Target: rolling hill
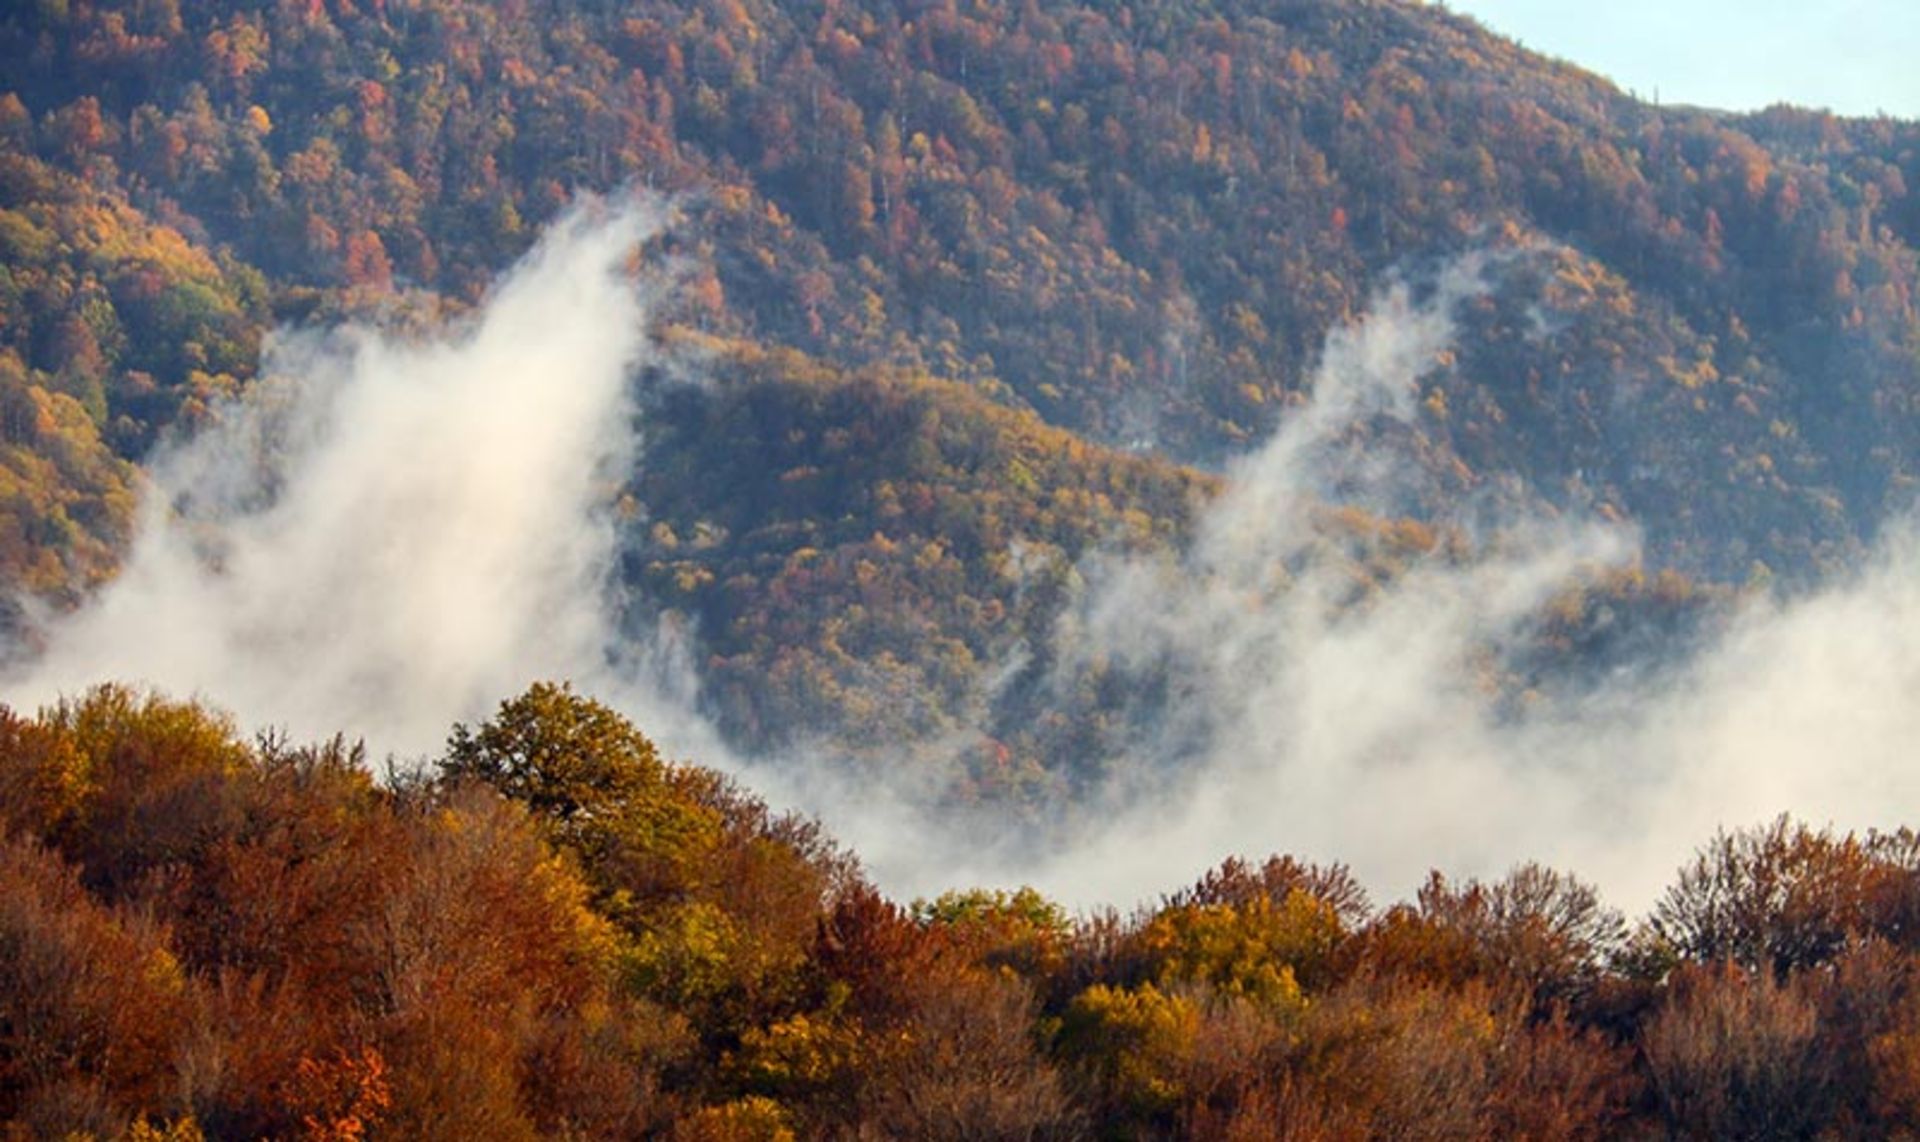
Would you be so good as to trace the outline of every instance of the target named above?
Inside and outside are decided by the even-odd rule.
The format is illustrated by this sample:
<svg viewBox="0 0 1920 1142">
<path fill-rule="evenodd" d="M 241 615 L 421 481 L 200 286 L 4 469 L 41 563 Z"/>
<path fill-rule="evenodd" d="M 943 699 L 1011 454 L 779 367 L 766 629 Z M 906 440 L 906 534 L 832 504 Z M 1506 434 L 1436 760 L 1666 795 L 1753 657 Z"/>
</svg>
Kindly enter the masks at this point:
<svg viewBox="0 0 1920 1142">
<path fill-rule="evenodd" d="M 1617 520 L 1637 528 L 1645 573 L 1675 572 L 1704 587 L 1803 586 L 1854 564 L 1908 502 L 1920 452 L 1920 322 L 1915 312 L 1920 127 L 1777 108 L 1754 117 L 1648 105 L 1573 67 L 1536 56 L 1441 8 L 1392 0 L 1187 3 L 1144 9 L 1073 3 L 455 3 L 185 4 L 154 2 L 29 5 L 2 17 L 0 344 L 10 496 L 1 566 L 20 589 L 68 603 L 109 574 L 130 533 L 137 464 L 158 441 L 250 384 L 260 337 L 274 322 L 413 321 L 465 310 L 546 221 L 583 193 L 637 186 L 674 195 L 683 219 L 648 255 L 679 269 L 658 336 L 705 343 L 713 382 L 663 396 L 629 491 L 638 506 L 622 566 L 642 612 L 692 615 L 707 709 L 745 749 L 821 733 L 855 749 L 985 726 L 989 754 L 1016 737 L 987 680 L 1058 614 L 1006 569 L 1038 559 L 1065 574 L 1092 550 L 1178 547 L 1211 488 L 1307 400 L 1324 345 L 1395 281 L 1423 290 L 1460 257 L 1486 259 L 1485 286 L 1454 311 L 1457 344 L 1419 370 L 1419 403 L 1402 422 L 1353 426 L 1351 448 L 1410 457 L 1419 473 L 1390 502 L 1353 504 L 1362 534 L 1403 519 L 1488 542 L 1461 513 Z M 1020 745 L 1003 785 L 1058 785 L 1071 747 Z"/>
</svg>

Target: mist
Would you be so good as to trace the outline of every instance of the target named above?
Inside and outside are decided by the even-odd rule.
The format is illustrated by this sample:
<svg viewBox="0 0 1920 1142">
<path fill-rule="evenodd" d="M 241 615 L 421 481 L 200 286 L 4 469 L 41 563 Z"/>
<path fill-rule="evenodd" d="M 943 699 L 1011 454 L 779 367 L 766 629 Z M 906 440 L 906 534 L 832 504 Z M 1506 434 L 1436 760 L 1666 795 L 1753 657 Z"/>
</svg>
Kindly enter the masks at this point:
<svg viewBox="0 0 1920 1142">
<path fill-rule="evenodd" d="M 654 700 L 640 676 L 647 646 L 614 658 L 608 624 L 617 538 L 613 496 L 634 460 L 632 376 L 649 354 L 646 325 L 653 289 L 627 267 L 638 246 L 664 224 L 658 205 L 592 201 L 561 218 L 472 315 L 423 340 L 363 326 L 276 335 L 263 357 L 259 380 L 205 432 L 154 457 L 136 539 L 120 575 L 76 613 L 48 620 L 45 654 L 5 683 L 7 701 L 28 708 L 107 679 L 148 686 L 234 711 L 245 728 L 278 727 L 299 738 L 363 733 L 373 753 L 416 758 L 438 750 L 454 721 L 475 718 L 538 678 L 570 678 L 587 691 L 609 691 L 650 724 L 681 725 L 674 703 Z"/>
<path fill-rule="evenodd" d="M 1445 267 L 1419 290 L 1400 280 L 1377 294 L 1363 319 L 1329 336 L 1309 396 L 1266 444 L 1234 465 L 1189 549 L 1172 557 L 1095 557 L 1080 567 L 1082 587 L 1055 629 L 1050 684 L 1062 696 L 1092 667 L 1171 677 L 1174 693 L 1135 720 L 1139 734 L 1103 767 L 1123 776 L 1061 836 L 1033 845 L 941 836 L 933 821 L 908 830 L 848 820 L 844 830 L 889 885 L 926 894 L 955 883 L 1030 884 L 1075 906 L 1127 905 L 1183 886 L 1230 854 L 1257 859 L 1276 852 L 1349 865 L 1378 897 L 1407 898 L 1433 868 L 1452 876 L 1496 877 L 1532 859 L 1595 881 L 1615 904 L 1646 910 L 1682 863 L 1718 829 L 1756 825 L 1782 813 L 1837 829 L 1895 828 L 1920 800 L 1920 769 L 1905 760 L 1920 717 L 1920 544 L 1910 526 L 1894 527 L 1862 571 L 1790 602 L 1757 595 L 1733 607 L 1702 646 L 1674 635 L 1659 654 L 1617 665 L 1582 685 L 1504 702 L 1491 668 L 1524 645 L 1547 604 L 1610 569 L 1636 566 L 1639 539 L 1629 527 L 1464 504 L 1451 525 L 1470 536 L 1466 555 L 1443 546 L 1382 581 L 1357 589 L 1349 550 L 1314 517 L 1330 503 L 1388 513 L 1418 498 L 1419 468 L 1355 428 L 1414 419 L 1419 382 L 1442 366 L 1460 302 L 1487 290 L 1511 253 L 1470 255 Z"/>
<path fill-rule="evenodd" d="M 1403 898 L 1436 866 L 1451 875 L 1497 876 L 1520 860 L 1541 860 L 1597 882 L 1616 904 L 1643 909 L 1689 853 L 1721 826 L 1743 827 L 1783 812 L 1844 828 L 1892 825 L 1920 799 L 1920 770 L 1904 760 L 1920 722 L 1920 539 L 1898 527 L 1855 576 L 1794 600 L 1749 599 L 1705 645 L 1513 707 L 1489 681 L 1485 664 L 1524 642 L 1543 605 L 1588 577 L 1638 558 L 1632 531 L 1575 519 L 1463 514 L 1453 523 L 1472 537 L 1357 589 L 1347 548 L 1315 516 L 1328 503 L 1391 511 L 1420 473 L 1358 427 L 1414 420 L 1418 387 L 1453 344 L 1455 308 L 1488 287 L 1506 255 L 1467 256 L 1415 286 L 1390 283 L 1358 322 L 1329 336 L 1308 396 L 1266 444 L 1234 464 L 1186 550 L 1155 557 L 1091 556 L 1053 633 L 1043 687 L 1064 696 L 1087 669 L 1171 670 L 1175 697 L 1140 717 L 1140 732 L 1103 763 L 1120 778 L 1039 843 L 1006 844 L 928 806 L 924 784 L 849 779 L 815 752 L 739 761 L 699 715 L 696 678 L 663 633 L 632 630 L 615 581 L 619 490 L 644 440 L 634 385 L 654 354 L 646 332 L 658 286 L 633 268 L 635 251 L 664 224 L 659 206 L 591 201 L 559 221 L 470 318 L 423 340 L 360 327 L 276 337 L 255 384 L 211 429 L 155 457 L 138 535 L 121 575 L 72 615 L 43 617 L 44 653 L 3 680 L 5 700 L 25 709 L 112 679 L 205 698 L 251 729 L 276 726 L 301 739 L 348 731 L 404 761 L 432 755 L 454 722 L 476 720 L 536 679 L 563 678 L 622 709 L 675 756 L 733 771 L 776 804 L 819 815 L 891 893 L 911 897 L 963 886 L 1031 884 L 1072 906 L 1130 905 L 1188 882 L 1229 854 L 1348 862 L 1378 897 Z"/>
</svg>

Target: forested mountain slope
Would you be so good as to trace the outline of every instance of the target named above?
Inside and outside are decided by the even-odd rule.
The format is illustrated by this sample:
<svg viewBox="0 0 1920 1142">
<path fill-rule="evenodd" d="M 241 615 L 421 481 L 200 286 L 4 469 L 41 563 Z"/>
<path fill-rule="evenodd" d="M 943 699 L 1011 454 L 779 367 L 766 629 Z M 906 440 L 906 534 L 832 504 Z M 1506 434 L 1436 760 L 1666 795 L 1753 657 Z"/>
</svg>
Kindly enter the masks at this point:
<svg viewBox="0 0 1920 1142">
<path fill-rule="evenodd" d="M 1862 818 L 1910 807 L 1920 580 L 1902 525 L 1920 475 L 1920 125 L 1778 108 L 1754 116 L 1651 105 L 1438 7 L 1401 0 L 590 0 L 27 0 L 0 11 L 0 1117 L 21 1136 L 403 1138 L 1903 1136 L 1920 1128 L 1920 841 Z M 259 696 L 338 701 L 315 730 L 385 740 L 395 708 L 450 738 L 373 767 L 351 739 L 244 733 L 211 707 L 87 678 L 32 715 L 12 690 L 82 631 L 74 662 L 128 669 L 127 621 L 145 664 L 224 667 Z M 561 682 L 497 696 L 499 679 L 550 668 L 552 647 L 577 674 L 787 803 L 838 814 L 861 858 Z M 1122 907 L 1073 915 L 1040 891 L 959 890 L 904 906 L 868 877 L 1033 884 Z M 1520 859 L 1563 858 L 1648 905 L 1633 927 L 1582 880 Z M 562 339 L 613 330 L 574 356 L 535 328 L 574 302 Z"/>
<path fill-rule="evenodd" d="M 845 731 L 876 693 L 945 694 L 904 722 L 933 731 L 976 685 L 1008 592 L 992 569 L 1035 543 L 1075 560 L 1087 545 L 1175 538 L 1210 470 L 1264 439 L 1302 400 L 1323 342 L 1395 274 L 1418 282 L 1463 253 L 1491 256 L 1486 289 L 1460 307 L 1458 349 L 1426 374 L 1412 422 L 1381 446 L 1414 457 L 1427 478 L 1383 513 L 1443 520 L 1460 501 L 1634 522 L 1649 565 L 1719 582 L 1800 581 L 1848 564 L 1907 501 L 1920 455 L 1920 323 L 1914 310 L 1920 127 L 1780 109 L 1749 118 L 1644 104 L 1577 69 L 1537 57 L 1440 8 L 1388 0 L 1114 5 L 725 0 L 615 5 L 455 2 L 71 3 L 18 6 L 0 19 L 2 168 L 0 374 L 8 389 L 9 574 L 26 588 L 68 596 L 104 575 L 129 526 L 128 471 L 162 431 L 246 382 L 269 322 L 458 309 L 578 193 L 636 185 L 674 193 L 687 217 L 658 250 L 684 267 L 669 323 L 738 347 L 717 358 L 718 386 L 677 396 L 634 484 L 646 509 L 628 566 L 656 604 L 698 612 L 712 700 L 747 741 L 811 722 Z M 733 480 L 744 413 L 756 443 L 795 435 L 779 494 L 712 498 Z M 932 418 L 954 427 L 962 453 L 836 448 L 833 432 L 888 435 Z M 863 560 L 890 586 L 867 631 L 829 632 Z M 850 398 L 793 379 L 847 371 Z"/>
<path fill-rule="evenodd" d="M 1775 542 L 1741 512 L 1678 533 L 1655 551 L 1693 568 L 1745 569 L 1699 547 L 1759 538 L 1754 555 L 1795 566 L 1829 540 L 1867 533 L 1907 475 L 1913 347 L 1916 128 L 1781 111 L 1750 119 L 1645 106 L 1581 72 L 1542 60 L 1437 9 L 1394 3 L 1185 4 L 1145 11 L 1067 4 L 718 4 L 621 6 L 78 4 L 18 11 L 4 24 L 11 140 L 263 270 L 289 304 L 312 287 L 366 293 L 406 284 L 470 295 L 576 190 L 632 182 L 693 193 L 703 221 L 685 237 L 698 261 L 686 319 L 851 362 L 889 359 L 968 379 L 1094 439 L 1159 446 L 1176 458 L 1213 458 L 1271 427 L 1331 325 L 1356 312 L 1381 273 L 1410 261 L 1504 241 L 1559 245 L 1571 285 L 1531 299 L 1565 328 L 1518 361 L 1489 337 L 1490 359 L 1463 380 L 1461 416 L 1423 426 L 1488 479 L 1513 470 L 1552 500 L 1577 473 L 1590 498 L 1654 519 L 1681 481 L 1657 460 L 1673 433 L 1660 398 L 1682 387 L 1707 491 L 1734 499 L 1769 479 L 1840 500 L 1838 519 L 1808 503 Z M 1531 429 L 1563 438 L 1542 457 L 1505 439 Z M 1612 454 L 1614 471 L 1566 458 L 1580 445 Z M 186 383 L 185 362 L 160 363 L 159 383 Z M 1644 385 L 1648 410 L 1608 408 Z M 1490 416 L 1513 427 L 1482 440 Z"/>
</svg>

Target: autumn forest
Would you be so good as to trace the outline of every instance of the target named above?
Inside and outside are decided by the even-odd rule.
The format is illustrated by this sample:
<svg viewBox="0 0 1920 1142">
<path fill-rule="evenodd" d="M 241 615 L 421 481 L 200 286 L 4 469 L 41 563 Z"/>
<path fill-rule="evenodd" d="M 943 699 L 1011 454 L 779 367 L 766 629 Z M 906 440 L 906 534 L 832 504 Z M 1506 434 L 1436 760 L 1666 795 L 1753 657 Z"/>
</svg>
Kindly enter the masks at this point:
<svg viewBox="0 0 1920 1142">
<path fill-rule="evenodd" d="M 1752 114 L 1657 104 L 1418 0 L 496 0 L 27 0 L 0 11 L 0 1127 L 9 1138 L 1840 1138 L 1920 1135 L 1920 776 L 1909 772 L 1920 671 L 1920 123 L 1779 107 Z"/>
</svg>

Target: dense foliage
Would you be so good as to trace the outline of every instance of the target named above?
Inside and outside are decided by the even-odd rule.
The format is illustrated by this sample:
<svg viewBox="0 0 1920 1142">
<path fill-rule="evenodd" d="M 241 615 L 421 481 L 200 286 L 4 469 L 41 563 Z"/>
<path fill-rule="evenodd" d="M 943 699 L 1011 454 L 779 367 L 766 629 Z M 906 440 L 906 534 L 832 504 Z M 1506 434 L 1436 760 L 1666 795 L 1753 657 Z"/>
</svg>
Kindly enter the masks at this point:
<svg viewBox="0 0 1920 1142">
<path fill-rule="evenodd" d="M 1537 498 L 1645 517 L 1660 562 L 1742 578 L 1756 560 L 1793 573 L 1843 554 L 1904 497 L 1915 439 L 1916 128 L 1779 110 L 1746 119 L 1644 105 L 1585 73 L 1532 56 L 1443 11 L 1386 0 L 1157 6 L 736 0 L 597 6 L 449 2 L 188 5 L 146 1 L 25 6 L 0 22 L 9 149 L 33 154 L 265 273 L 290 313 L 328 296 L 350 306 L 410 286 L 471 297 L 573 193 L 631 182 L 692 193 L 701 222 L 681 238 L 697 267 L 681 316 L 691 323 L 853 364 L 886 360 L 959 379 L 1098 441 L 1159 446 L 1178 459 L 1213 458 L 1265 432 L 1304 383 L 1326 330 L 1357 312 L 1383 271 L 1465 249 L 1514 242 L 1544 247 L 1552 264 L 1521 304 L 1540 336 L 1515 339 L 1510 325 L 1475 331 L 1472 360 L 1420 427 L 1479 484 L 1518 475 Z M 108 362 L 171 383 L 246 367 L 200 337 L 210 361 Z M 206 319 L 173 290 L 159 323 Z M 1706 496 L 1693 514 L 1670 507 L 1695 488 Z M 182 335 L 148 352 L 178 356 Z"/>
<path fill-rule="evenodd" d="M 1697 1138 L 1896 1134 L 1920 1127 L 1919 844 L 1909 832 L 1844 838 L 1782 821 L 1710 842 L 1635 929 L 1576 878 L 1528 864 L 1492 884 L 1431 877 L 1411 902 L 1376 908 L 1343 867 L 1231 860 L 1151 908 L 1073 918 L 1035 892 L 960 891 L 904 908 L 874 892 L 849 854 L 710 771 L 665 760 L 635 728 L 592 699 L 542 683 L 453 735 L 428 770 L 377 784 L 347 743 L 244 742 L 209 709 L 105 686 L 29 717 L 0 710 L 0 1113 L 19 1137 L 200 1138 L 826 1137 L 1569 1138 L 1661 1133 Z"/>
<path fill-rule="evenodd" d="M 1210 480 L 1178 464 L 1214 465 L 1266 435 L 1302 397 L 1322 341 L 1390 275 L 1421 276 L 1461 252 L 1492 252 L 1486 292 L 1461 306 L 1459 350 L 1424 378 L 1413 425 L 1390 443 L 1426 473 L 1420 493 L 1384 509 L 1437 523 L 1457 501 L 1625 519 L 1641 528 L 1649 566 L 1727 583 L 1794 582 L 1847 563 L 1910 496 L 1920 442 L 1920 325 L 1913 306 L 1920 128 L 1783 109 L 1743 118 L 1645 104 L 1576 69 L 1534 56 L 1443 10 L 1394 1 L 1174 4 L 706 0 L 619 5 L 61 0 L 0 14 L 0 481 L 0 571 L 11 585 L 66 602 L 110 573 L 131 529 L 135 463 L 165 434 L 248 381 L 268 322 L 427 312 L 468 303 L 579 192 L 637 185 L 675 193 L 688 217 L 664 248 L 685 270 L 665 323 L 696 339 L 722 338 L 714 385 L 670 399 L 632 487 L 640 504 L 627 571 L 653 607 L 692 615 L 710 711 L 745 746 L 816 732 L 852 749 L 986 725 L 976 777 L 986 788 L 1052 789 L 1063 779 L 1060 741 L 1007 742 L 1032 711 L 982 710 L 989 662 L 1047 621 L 1051 590 L 1014 590 L 1013 566 L 1060 578 L 1089 547 L 1176 543 Z M 779 456 L 778 471 L 742 471 L 742 444 Z"/>
<path fill-rule="evenodd" d="M 890 752 L 996 724 L 985 676 L 1024 646 L 1043 644 L 1075 562 L 1095 549 L 1150 549 L 1176 541 L 1215 482 L 1185 469 L 1094 447 L 1033 417 L 996 406 L 962 386 L 877 368 L 846 375 L 794 354 L 743 352 L 725 359 L 729 385 L 717 394 L 672 391 L 649 419 L 649 459 L 632 493 L 652 510 L 648 531 L 632 548 L 631 573 L 653 604 L 695 621 L 711 656 L 705 673 L 714 707 L 737 741 L 763 748 L 805 734 L 826 734 L 854 752 Z M 1026 748 L 1017 762 L 985 742 L 970 780 L 1009 793 L 1044 778 L 1044 752 Z"/>
<path fill-rule="evenodd" d="M 469 307 L 545 222 L 582 194 L 639 186 L 672 193 L 683 219 L 648 255 L 678 268 L 655 342 L 709 383 L 643 385 L 646 446 L 617 498 L 634 619 L 690 631 L 707 714 L 747 750 L 824 740 L 856 765 L 948 765 L 938 789 L 1041 809 L 1075 794 L 1154 711 L 1156 680 L 1101 661 L 1048 691 L 1048 640 L 1090 554 L 1178 550 L 1222 485 L 1217 474 L 1303 403 L 1323 342 L 1390 279 L 1430 290 L 1437 268 L 1479 258 L 1483 285 L 1457 307 L 1458 346 L 1425 365 L 1410 423 L 1360 426 L 1346 444 L 1406 458 L 1420 476 L 1401 501 L 1312 511 L 1354 599 L 1424 561 L 1472 560 L 1476 539 L 1450 505 L 1627 520 L 1646 538 L 1645 562 L 1570 586 L 1479 679 L 1495 703 L 1571 684 L 1703 622 L 1723 587 L 1799 583 L 1851 562 L 1911 497 L 1920 471 L 1920 125 L 1780 109 L 1746 117 L 1654 105 L 1408 0 L 1023 0 L 636 0 L 618 5 L 525 0 L 37 0 L 0 11 L 0 635 L 32 638 L 29 600 L 68 606 L 112 574 L 134 531 L 142 461 L 250 385 L 274 322 L 408 321 Z M 348 743 L 246 742 L 207 708 L 104 687 L 32 716 L 0 711 L 0 1113 L 19 1137 L 1311 1137 L 1876 1136 L 1920 1131 L 1919 856 L 1912 835 L 1838 837 L 1788 823 L 1713 839 L 1634 928 L 1576 879 L 1529 865 L 1494 883 L 1429 881 L 1411 902 L 1375 908 L 1343 869 L 1234 861 L 1138 913 L 1072 917 L 1034 892 L 963 892 L 904 907 L 872 889 L 849 854 L 710 771 L 670 761 L 611 711 L 562 687 L 537 686 L 452 738 L 427 772 L 378 783 Z"/>
<path fill-rule="evenodd" d="M 236 390 L 236 377 L 251 374 L 265 311 L 265 287 L 258 274 L 211 255 L 170 228 L 153 224 L 115 193 L 95 190 L 58 168 L 11 149 L 0 157 L 0 386 L 7 535 L 0 547 L 0 565 L 10 585 L 41 594 L 67 597 L 109 575 L 131 529 L 133 473 L 126 460 L 139 457 L 163 426 L 196 420 L 211 400 Z M 16 97 L 0 113 L 21 111 Z"/>
<path fill-rule="evenodd" d="M 1086 438 L 1210 462 L 1261 436 L 1300 394 L 1327 329 L 1355 315 L 1383 274 L 1472 248 L 1531 251 L 1466 315 L 1459 365 L 1431 379 L 1415 433 L 1434 485 L 1420 513 L 1467 492 L 1629 518 L 1643 525 L 1654 564 L 1741 582 L 1756 572 L 1796 577 L 1844 561 L 1907 496 L 1916 439 L 1915 127 L 1786 111 L 1744 118 L 1645 105 L 1572 68 L 1538 59 L 1446 12 L 1394 2 L 1160 6 L 709 2 L 578 5 L 94 3 L 24 5 L 0 19 L 3 282 L 0 379 L 10 388 L 8 577 L 39 592 L 72 592 L 106 573 L 127 529 L 127 470 L 163 430 L 246 378 L 269 310 L 285 317 L 381 309 L 408 290 L 468 300 L 577 191 L 636 183 L 684 193 L 696 220 L 673 239 L 691 269 L 674 318 L 694 328 L 811 353 L 827 369 L 890 362 L 907 376 L 942 375 Z M 753 623 L 772 597 L 764 577 L 703 630 Z M 960 614 L 936 620 L 940 640 L 978 650 L 983 628 Z M 752 658 L 756 678 L 817 646 L 791 639 Z M 729 710 L 745 726 L 792 702 L 767 690 Z M 1154 529 L 1175 526 L 1185 505 L 1162 496 L 1140 506 Z M 899 559 L 888 569 L 929 593 L 942 574 Z M 654 471 L 642 475 L 665 502 L 695 491 Z M 913 472 L 872 471 L 867 492 L 913 481 Z M 1009 524 L 982 541 L 1056 541 Z M 1100 528 L 1098 512 L 1065 507 L 1065 528 Z M 1054 470 L 1070 487 L 1103 479 L 1072 463 Z M 693 442 L 702 462 L 725 462 L 718 446 Z M 836 722 L 831 696 L 805 716 Z M 968 563 L 970 595 L 993 594 Z"/>
</svg>

